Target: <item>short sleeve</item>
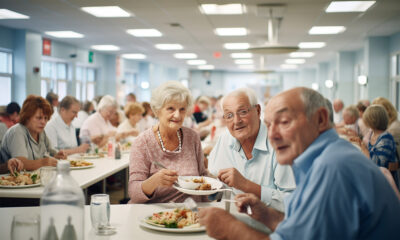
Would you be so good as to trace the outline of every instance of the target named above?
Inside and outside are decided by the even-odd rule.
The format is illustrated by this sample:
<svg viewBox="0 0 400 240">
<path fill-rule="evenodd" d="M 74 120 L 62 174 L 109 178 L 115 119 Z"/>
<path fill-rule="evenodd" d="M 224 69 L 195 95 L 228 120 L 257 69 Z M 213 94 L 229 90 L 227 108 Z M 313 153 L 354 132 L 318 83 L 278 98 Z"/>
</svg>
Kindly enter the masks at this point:
<svg viewBox="0 0 400 240">
<path fill-rule="evenodd" d="M 17 129 L 12 129 L 16 131 L 14 131 L 7 135 L 3 140 L 7 146 L 8 148 L 8 155 L 12 158 L 19 157 L 23 157 L 28 158 L 28 153 L 27 144 L 25 140 L 26 136 L 20 131 L 17 131 Z"/>
</svg>

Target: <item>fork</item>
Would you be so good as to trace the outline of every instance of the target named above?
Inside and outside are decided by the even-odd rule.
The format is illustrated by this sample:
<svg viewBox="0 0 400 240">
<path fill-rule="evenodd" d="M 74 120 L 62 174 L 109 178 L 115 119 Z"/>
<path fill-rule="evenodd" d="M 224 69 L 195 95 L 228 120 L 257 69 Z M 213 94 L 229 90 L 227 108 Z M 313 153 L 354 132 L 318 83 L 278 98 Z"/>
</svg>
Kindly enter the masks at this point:
<svg viewBox="0 0 400 240">
<path fill-rule="evenodd" d="M 246 209 L 248 215 L 252 215 L 253 213 L 250 205 L 248 205 L 247 204 Z M 239 201 L 232 199 L 222 199 L 221 201 L 235 203 Z M 236 193 L 230 188 L 229 188 L 231 191 L 233 196 L 236 196 Z"/>
<path fill-rule="evenodd" d="M 190 197 L 189 197 L 185 199 L 183 203 L 184 207 L 193 211 L 194 212 L 198 212 L 198 210 L 197 203 Z"/>
</svg>

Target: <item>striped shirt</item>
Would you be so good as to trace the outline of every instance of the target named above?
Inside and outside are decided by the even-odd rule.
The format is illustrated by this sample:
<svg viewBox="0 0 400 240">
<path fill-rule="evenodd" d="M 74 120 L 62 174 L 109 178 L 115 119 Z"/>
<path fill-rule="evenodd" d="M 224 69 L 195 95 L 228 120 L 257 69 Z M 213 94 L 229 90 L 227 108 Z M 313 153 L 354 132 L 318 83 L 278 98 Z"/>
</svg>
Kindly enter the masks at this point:
<svg viewBox="0 0 400 240">
<path fill-rule="evenodd" d="M 383 133 L 381 133 L 373 146 L 370 140 L 368 144 L 368 149 L 370 153 L 370 157 L 378 166 L 388 168 L 389 161 L 390 162 L 395 162 L 397 161 L 396 150 L 396 144 L 393 137 L 390 133 L 386 132 Z"/>
</svg>

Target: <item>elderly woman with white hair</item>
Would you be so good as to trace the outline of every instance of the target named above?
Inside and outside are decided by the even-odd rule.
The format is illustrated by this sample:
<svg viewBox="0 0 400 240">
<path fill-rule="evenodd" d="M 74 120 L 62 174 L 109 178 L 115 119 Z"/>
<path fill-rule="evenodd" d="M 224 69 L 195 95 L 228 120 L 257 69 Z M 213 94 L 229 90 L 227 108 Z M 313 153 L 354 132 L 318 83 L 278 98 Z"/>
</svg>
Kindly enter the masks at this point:
<svg viewBox="0 0 400 240">
<path fill-rule="evenodd" d="M 207 170 L 205 169 L 200 139 L 199 135 L 194 130 L 182 126 L 185 117 L 192 105 L 192 98 L 189 90 L 180 83 L 175 81 L 168 81 L 157 88 L 152 92 L 151 101 L 151 105 L 152 109 L 160 123 L 145 131 L 134 140 L 131 150 L 130 159 L 129 197 L 131 198 L 130 203 L 144 203 L 167 202 L 173 201 L 178 203 L 183 201 L 189 196 L 176 190 L 172 186 L 179 176 L 185 175 L 192 176 L 200 176 L 207 175 Z M 158 162 L 167 167 L 162 169 L 154 163 Z M 203 199 L 198 196 L 192 196 L 195 201 L 200 201 Z"/>
</svg>

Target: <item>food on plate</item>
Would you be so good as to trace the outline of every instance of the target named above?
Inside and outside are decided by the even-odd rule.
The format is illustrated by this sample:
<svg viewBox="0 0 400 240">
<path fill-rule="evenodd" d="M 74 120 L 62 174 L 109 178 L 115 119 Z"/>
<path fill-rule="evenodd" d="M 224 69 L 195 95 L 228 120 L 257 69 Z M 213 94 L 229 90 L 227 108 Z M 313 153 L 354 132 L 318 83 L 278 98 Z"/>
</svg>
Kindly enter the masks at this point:
<svg viewBox="0 0 400 240">
<path fill-rule="evenodd" d="M 122 144 L 121 145 L 121 151 L 125 152 L 130 151 L 132 145 L 131 142 L 126 142 Z"/>
<path fill-rule="evenodd" d="M 162 227 L 171 228 L 181 228 L 189 226 L 196 224 L 199 224 L 198 213 L 191 210 L 185 208 L 181 209 L 182 208 L 176 208 L 176 209 L 169 211 L 159 212 L 155 213 L 150 217 L 146 219 L 146 222 L 156 225 L 161 225 Z"/>
<path fill-rule="evenodd" d="M 205 181 L 203 177 L 199 178 L 200 179 L 196 178 L 191 179 L 192 182 L 193 181 L 195 183 L 205 183 Z M 186 181 L 190 181 L 190 180 L 186 180 Z"/>
<path fill-rule="evenodd" d="M 80 167 L 89 166 L 93 165 L 93 163 L 82 160 L 71 160 L 70 163 L 71 167 Z"/>
<path fill-rule="evenodd" d="M 5 186 L 19 186 L 30 185 L 39 183 L 40 178 L 40 174 L 37 172 L 30 172 L 32 173 L 25 172 L 21 173 L 17 172 L 13 172 L 15 173 L 8 176 L 2 176 L 0 179 L 0 185 Z"/>
<path fill-rule="evenodd" d="M 204 177 L 189 177 L 191 178 L 185 177 L 180 177 L 179 176 L 178 181 L 179 186 L 185 189 L 194 190 L 212 190 L 212 187 L 210 183 L 207 183 L 207 182 Z"/>
<path fill-rule="evenodd" d="M 198 187 L 194 190 L 212 190 L 211 185 L 212 184 L 204 183 L 202 184 Z"/>
<path fill-rule="evenodd" d="M 104 156 L 104 154 L 102 153 L 85 153 L 80 155 L 82 156 L 80 157 L 86 158 L 84 157 L 89 158 L 103 158 Z"/>
</svg>

